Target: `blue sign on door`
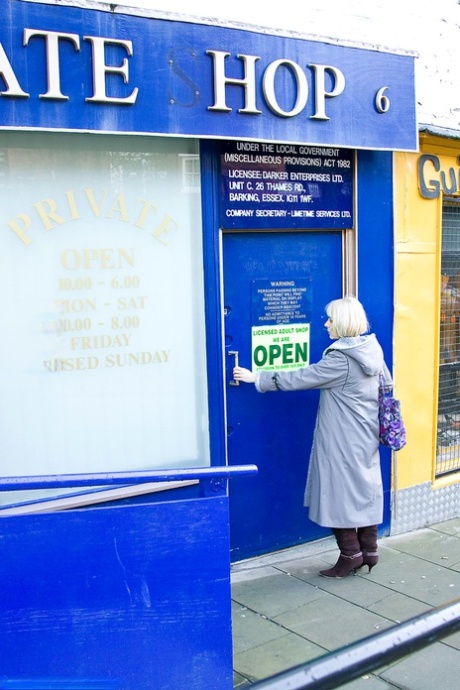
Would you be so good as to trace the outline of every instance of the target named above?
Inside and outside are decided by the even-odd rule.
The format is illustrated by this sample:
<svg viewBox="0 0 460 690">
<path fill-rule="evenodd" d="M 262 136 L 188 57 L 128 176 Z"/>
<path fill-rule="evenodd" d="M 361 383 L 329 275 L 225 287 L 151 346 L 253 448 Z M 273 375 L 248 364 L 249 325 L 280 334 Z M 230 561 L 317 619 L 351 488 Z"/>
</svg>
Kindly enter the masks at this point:
<svg viewBox="0 0 460 690">
<path fill-rule="evenodd" d="M 238 141 L 229 141 L 221 144 L 221 226 L 226 229 L 292 228 L 340 229 L 353 227 L 353 167 L 354 155 L 352 151 L 335 147 L 320 147 L 301 145 Z"/>
<path fill-rule="evenodd" d="M 252 319 L 253 325 L 264 325 L 300 323 L 311 320 L 312 304 L 311 279 L 298 279 L 266 280 L 256 280 L 252 282 Z"/>
</svg>

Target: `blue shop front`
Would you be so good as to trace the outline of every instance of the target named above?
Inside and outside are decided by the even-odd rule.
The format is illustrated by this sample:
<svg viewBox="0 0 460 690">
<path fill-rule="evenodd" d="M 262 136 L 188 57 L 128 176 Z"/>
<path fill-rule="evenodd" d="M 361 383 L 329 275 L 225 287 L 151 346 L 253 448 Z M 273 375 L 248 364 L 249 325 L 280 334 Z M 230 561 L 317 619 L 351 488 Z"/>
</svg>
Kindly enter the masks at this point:
<svg viewBox="0 0 460 690">
<path fill-rule="evenodd" d="M 264 33 L 254 29 L 136 15 L 111 5 L 10 0 L 0 30 L 0 191 L 1 207 L 0 296 L 3 329 L 0 345 L 1 563 L 0 605 L 6 621 L 1 634 L 0 687 L 137 688 L 209 687 L 232 688 L 229 562 L 321 538 L 326 532 L 309 521 L 302 501 L 317 402 L 317 391 L 266 396 L 231 379 L 235 362 L 249 367 L 295 369 L 317 360 L 326 346 L 324 305 L 347 292 L 360 295 L 391 366 L 393 309 L 393 151 L 416 151 L 414 58 L 410 55 Z M 386 503 L 383 531 L 389 527 L 391 457 L 382 453 Z"/>
</svg>

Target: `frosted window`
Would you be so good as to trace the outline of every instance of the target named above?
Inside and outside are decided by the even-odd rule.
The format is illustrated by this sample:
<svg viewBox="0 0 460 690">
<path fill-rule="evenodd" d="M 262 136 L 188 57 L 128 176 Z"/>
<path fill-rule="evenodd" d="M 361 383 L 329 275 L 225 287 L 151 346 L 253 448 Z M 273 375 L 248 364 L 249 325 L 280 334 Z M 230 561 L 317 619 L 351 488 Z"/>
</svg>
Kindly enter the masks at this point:
<svg viewBox="0 0 460 690">
<path fill-rule="evenodd" d="M 113 471 L 209 465 L 205 353 L 202 247 L 197 143 L 190 140 L 84 135 L 2 133 L 0 137 L 0 207 L 2 230 L 0 237 L 0 294 L 2 331 L 0 341 L 0 473 L 4 476 Z"/>
</svg>

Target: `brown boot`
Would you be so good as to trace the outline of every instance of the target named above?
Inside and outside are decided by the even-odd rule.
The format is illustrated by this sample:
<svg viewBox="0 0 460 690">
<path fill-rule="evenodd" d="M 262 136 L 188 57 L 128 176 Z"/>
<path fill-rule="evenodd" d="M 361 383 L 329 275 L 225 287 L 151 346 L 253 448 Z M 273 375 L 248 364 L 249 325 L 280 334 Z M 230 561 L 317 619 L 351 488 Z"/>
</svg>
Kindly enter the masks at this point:
<svg viewBox="0 0 460 690">
<path fill-rule="evenodd" d="M 368 566 L 368 572 L 371 572 L 372 568 L 377 564 L 379 559 L 377 551 L 377 525 L 362 527 L 357 530 L 357 534 L 359 542 L 363 555 L 363 564 Z"/>
<path fill-rule="evenodd" d="M 335 565 L 331 568 L 326 570 L 320 571 L 321 576 L 329 578 L 340 579 L 352 572 L 356 573 L 357 569 L 363 565 L 363 556 L 357 536 L 357 530 L 352 528 L 333 528 L 333 532 L 340 550 L 340 555 Z"/>
</svg>

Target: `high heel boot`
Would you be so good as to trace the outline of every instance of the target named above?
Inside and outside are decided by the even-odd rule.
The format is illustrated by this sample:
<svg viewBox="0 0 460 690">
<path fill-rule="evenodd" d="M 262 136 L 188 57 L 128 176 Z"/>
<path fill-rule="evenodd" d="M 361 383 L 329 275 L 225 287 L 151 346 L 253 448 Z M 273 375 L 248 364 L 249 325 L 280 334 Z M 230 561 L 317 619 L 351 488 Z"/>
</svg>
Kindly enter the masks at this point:
<svg viewBox="0 0 460 690">
<path fill-rule="evenodd" d="M 320 571 L 321 576 L 329 578 L 340 579 L 346 576 L 351 572 L 355 573 L 358 568 L 362 566 L 363 562 L 363 555 L 361 551 L 356 529 L 348 528 L 333 528 L 333 532 L 340 550 L 340 555 L 335 565 L 329 569 Z"/>
<path fill-rule="evenodd" d="M 369 526 L 358 528 L 357 533 L 359 542 L 363 555 L 363 561 L 362 565 L 368 565 L 368 572 L 370 573 L 373 567 L 378 563 L 379 557 L 377 551 L 377 525 Z"/>
</svg>

